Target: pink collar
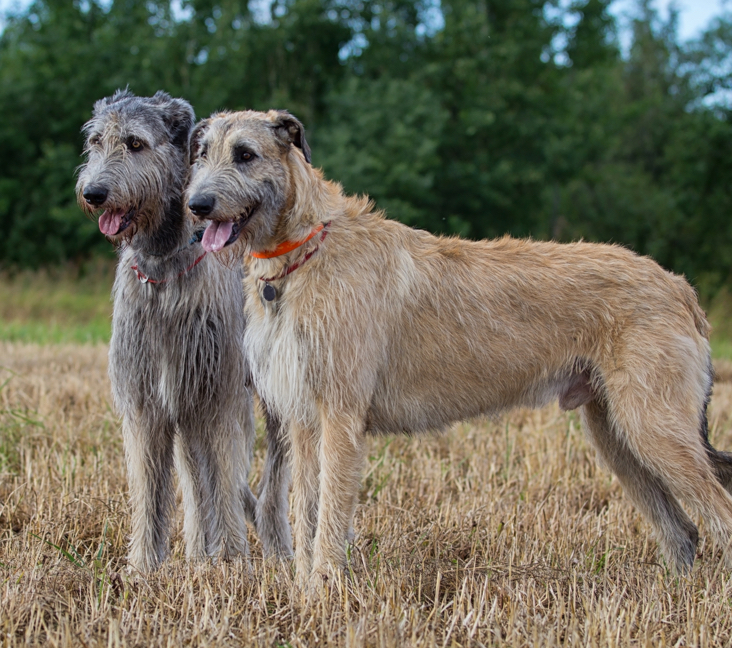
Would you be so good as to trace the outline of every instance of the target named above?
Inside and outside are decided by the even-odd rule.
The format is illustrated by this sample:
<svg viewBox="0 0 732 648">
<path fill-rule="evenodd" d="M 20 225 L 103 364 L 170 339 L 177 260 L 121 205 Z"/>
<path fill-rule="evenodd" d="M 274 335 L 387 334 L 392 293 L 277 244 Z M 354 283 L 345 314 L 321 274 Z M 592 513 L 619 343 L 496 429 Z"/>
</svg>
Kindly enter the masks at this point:
<svg viewBox="0 0 732 648">
<path fill-rule="evenodd" d="M 131 269 L 136 272 L 137 277 L 140 282 L 144 284 L 148 283 L 153 284 L 160 284 L 167 283 L 170 279 L 153 280 L 139 270 L 137 262 L 135 259 L 135 264 L 131 266 Z M 200 256 L 190 265 L 178 274 L 176 278 L 179 278 L 194 268 L 206 256 L 207 252 L 205 252 Z"/>
</svg>

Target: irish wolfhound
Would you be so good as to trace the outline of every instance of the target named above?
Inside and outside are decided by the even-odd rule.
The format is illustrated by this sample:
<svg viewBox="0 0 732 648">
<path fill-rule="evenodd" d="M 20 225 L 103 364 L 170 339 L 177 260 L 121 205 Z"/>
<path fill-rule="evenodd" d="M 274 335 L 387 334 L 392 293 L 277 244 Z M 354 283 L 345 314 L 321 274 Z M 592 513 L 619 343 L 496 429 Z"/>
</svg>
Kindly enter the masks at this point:
<svg viewBox="0 0 732 648">
<path fill-rule="evenodd" d="M 246 343 L 256 387 L 285 423 L 292 449 L 296 558 L 299 578 L 319 578 L 344 563 L 347 534 L 357 500 L 365 433 L 417 432 L 447 426 L 454 421 L 520 406 L 537 407 L 557 398 L 564 409 L 580 407 L 585 430 L 600 455 L 654 528 L 666 556 L 681 572 L 693 566 L 698 530 L 678 501 L 684 501 L 703 516 L 717 541 L 726 549 L 732 532 L 731 456 L 714 450 L 708 442 L 706 414 L 712 383 L 707 321 L 688 282 L 622 247 L 583 243 L 563 244 L 506 238 L 478 242 L 435 236 L 384 218 L 365 197 L 349 197 L 312 167 L 301 123 L 285 112 L 220 113 L 196 126 L 193 136 L 194 166 L 186 197 L 192 214 L 211 221 L 203 237 L 204 247 L 215 251 L 229 245 L 246 258 Z"/>
<path fill-rule="evenodd" d="M 259 509 L 247 483 L 254 432 L 252 397 L 247 385 L 249 375 L 242 342 L 245 328 L 241 270 L 231 270 L 206 255 L 200 244 L 202 230 L 183 217 L 182 194 L 188 174 L 188 145 L 195 114 L 190 104 L 160 91 L 151 98 L 136 97 L 128 91 L 120 91 L 96 103 L 92 119 L 85 125 L 87 161 L 81 169 L 77 185 L 78 203 L 90 214 L 99 213 L 99 229 L 112 241 L 121 244 L 114 288 L 114 308 L 109 370 L 115 404 L 121 415 L 131 501 L 132 528 L 129 559 L 133 566 L 144 571 L 156 568 L 165 557 L 174 498 L 173 463 L 177 468 L 183 493 L 185 552 L 190 559 L 210 556 L 228 558 L 248 552 L 245 517 L 257 523 L 267 553 L 292 554 L 286 499 L 289 477 L 273 419 L 268 426 L 269 449 Z"/>
</svg>

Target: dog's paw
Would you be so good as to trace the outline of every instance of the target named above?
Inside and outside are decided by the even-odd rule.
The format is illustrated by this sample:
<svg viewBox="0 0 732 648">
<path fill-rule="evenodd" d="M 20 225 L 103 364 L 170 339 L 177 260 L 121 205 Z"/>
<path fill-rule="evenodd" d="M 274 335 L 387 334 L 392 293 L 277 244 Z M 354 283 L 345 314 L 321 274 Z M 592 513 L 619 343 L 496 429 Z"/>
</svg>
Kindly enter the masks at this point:
<svg viewBox="0 0 732 648">
<path fill-rule="evenodd" d="M 349 576 L 343 567 L 327 563 L 314 567 L 307 580 L 307 591 L 310 596 L 326 596 L 331 592 L 335 592 L 339 591 L 345 586 Z"/>
</svg>

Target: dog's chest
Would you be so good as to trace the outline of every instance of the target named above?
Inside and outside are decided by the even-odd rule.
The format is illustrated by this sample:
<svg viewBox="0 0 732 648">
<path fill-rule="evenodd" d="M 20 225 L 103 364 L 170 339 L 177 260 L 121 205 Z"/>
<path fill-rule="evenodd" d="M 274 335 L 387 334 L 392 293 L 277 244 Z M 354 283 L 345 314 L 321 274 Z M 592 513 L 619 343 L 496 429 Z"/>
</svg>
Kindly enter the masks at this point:
<svg viewBox="0 0 732 648">
<path fill-rule="evenodd" d="M 222 318 L 217 310 L 195 298 L 200 293 L 191 289 L 183 291 L 174 286 L 158 287 L 127 282 L 116 290 L 109 369 L 116 401 L 123 409 L 143 410 L 155 402 L 175 418 L 191 401 L 199 398 L 201 389 L 210 389 L 217 384 L 216 371 L 222 356 Z"/>
<path fill-rule="evenodd" d="M 296 419 L 301 421 L 310 420 L 314 414 L 311 384 L 309 373 L 313 350 L 311 340 L 302 324 L 294 317 L 285 300 L 281 300 L 276 309 L 249 303 L 247 309 L 247 326 L 245 336 L 245 349 L 257 391 L 278 414 L 283 420 Z"/>
</svg>

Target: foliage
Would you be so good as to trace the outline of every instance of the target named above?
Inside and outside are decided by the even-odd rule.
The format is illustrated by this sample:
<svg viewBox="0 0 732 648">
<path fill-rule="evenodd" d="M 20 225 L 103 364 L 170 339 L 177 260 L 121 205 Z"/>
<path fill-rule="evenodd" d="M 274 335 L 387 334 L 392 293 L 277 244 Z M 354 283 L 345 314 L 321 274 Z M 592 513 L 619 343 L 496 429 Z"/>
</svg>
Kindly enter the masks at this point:
<svg viewBox="0 0 732 648">
<path fill-rule="evenodd" d="M 393 218 L 434 231 L 480 237 L 504 234 L 619 242 L 650 255 L 711 291 L 729 281 L 732 264 L 732 226 L 728 217 L 732 200 L 732 128 L 726 94 L 732 85 L 732 14 L 721 14 L 698 40 L 680 44 L 673 12 L 668 22 L 660 20 L 651 0 L 637 0 L 630 49 L 621 55 L 609 0 L 579 0 L 569 5 L 552 0 L 282 0 L 247 4 L 232 0 L 189 0 L 182 5 L 165 1 L 39 0 L 8 17 L 0 42 L 0 264 L 7 267 L 49 265 L 68 259 L 79 261 L 109 248 L 92 223 L 84 220 L 75 204 L 73 174 L 81 147 L 80 129 L 95 100 L 127 85 L 140 95 L 162 88 L 192 101 L 201 116 L 222 108 L 288 108 L 305 122 L 317 165 L 351 192 L 368 193 Z"/>
</svg>

